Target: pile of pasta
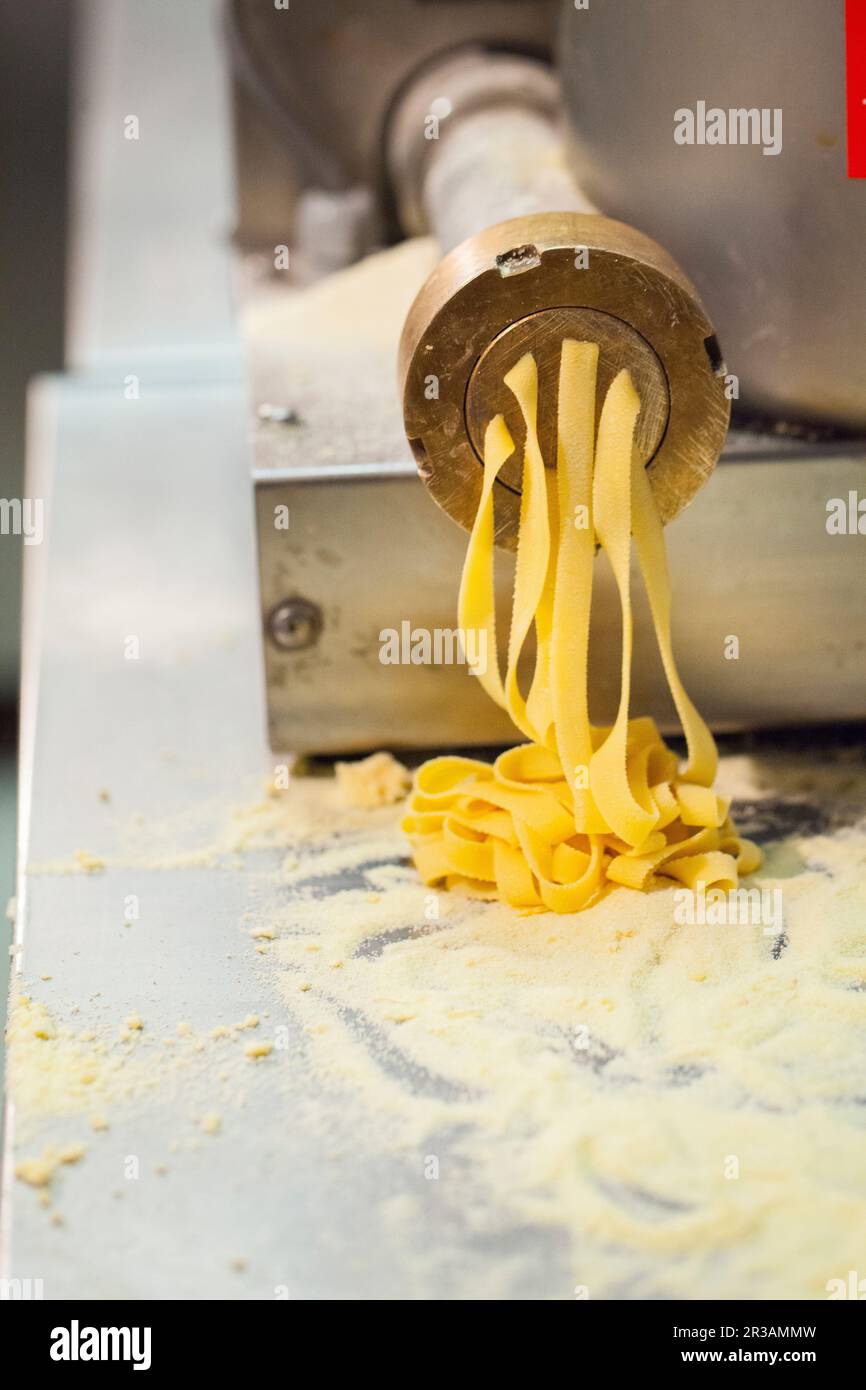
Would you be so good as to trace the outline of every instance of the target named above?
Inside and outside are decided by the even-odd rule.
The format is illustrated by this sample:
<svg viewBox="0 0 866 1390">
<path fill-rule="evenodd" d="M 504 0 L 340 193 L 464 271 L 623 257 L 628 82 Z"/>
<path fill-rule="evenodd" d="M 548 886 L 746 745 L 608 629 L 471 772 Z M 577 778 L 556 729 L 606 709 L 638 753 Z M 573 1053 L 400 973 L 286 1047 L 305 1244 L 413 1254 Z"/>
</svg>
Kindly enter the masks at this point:
<svg viewBox="0 0 866 1390">
<path fill-rule="evenodd" d="M 557 468 L 546 468 L 537 437 L 538 373 L 532 353 L 524 356 L 504 378 L 522 413 L 526 435 L 513 605 L 504 679 L 497 655 L 494 601 L 494 482 L 516 447 L 501 414 L 486 428 L 482 493 L 465 560 L 458 602 L 459 628 L 476 631 L 475 652 L 493 654 L 472 672 L 492 699 L 507 712 L 528 741 L 501 754 L 493 764 L 461 756 L 434 757 L 417 771 L 403 824 L 421 879 L 531 911 L 576 912 L 596 901 L 610 883 L 644 891 L 661 882 L 730 890 L 762 862 L 758 847 L 738 835 L 725 802 L 713 789 L 718 756 L 712 735 L 683 688 L 674 660 L 671 638 L 671 593 L 662 528 L 645 468 L 633 445 L 640 398 L 626 369 L 614 378 L 605 397 L 595 432 L 598 345 L 566 339 L 562 345 L 558 398 Z M 630 575 L 632 543 L 647 595 L 661 660 L 687 743 L 688 761 L 682 769 L 651 718 L 629 718 L 633 633 Z M 621 613 L 621 689 L 616 721 L 608 728 L 592 726 L 589 716 L 589 633 L 595 546 L 605 550 L 618 590 Z M 526 698 L 518 685 L 518 661 L 534 625 L 536 660 Z"/>
</svg>

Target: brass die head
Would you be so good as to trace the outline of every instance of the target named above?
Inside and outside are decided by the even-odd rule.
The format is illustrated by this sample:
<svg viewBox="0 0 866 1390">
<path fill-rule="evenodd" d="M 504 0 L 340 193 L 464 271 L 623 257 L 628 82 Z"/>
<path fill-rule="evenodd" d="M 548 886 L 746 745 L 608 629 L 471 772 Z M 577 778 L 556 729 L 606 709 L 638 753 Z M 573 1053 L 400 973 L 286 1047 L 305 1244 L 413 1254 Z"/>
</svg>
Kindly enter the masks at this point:
<svg viewBox="0 0 866 1390">
<path fill-rule="evenodd" d="M 598 409 L 608 384 L 622 367 L 629 368 L 642 401 L 635 442 L 645 462 L 663 523 L 667 523 L 690 501 L 715 466 L 727 432 L 731 404 L 725 394 L 724 367 L 712 327 L 695 290 L 678 266 L 657 243 L 626 225 L 595 214 L 551 213 L 518 218 L 493 226 L 454 249 L 434 270 L 411 307 L 401 337 L 399 364 L 405 428 L 421 476 L 436 502 L 464 528 L 471 529 L 481 493 L 483 433 L 491 417 L 502 412 L 517 447 L 495 486 L 495 535 L 498 546 L 515 549 L 518 527 L 524 431 L 517 405 L 501 378 L 527 350 L 534 353 L 539 369 L 539 433 L 546 464 L 556 466 L 556 385 L 561 341 L 567 336 L 600 344 Z"/>
</svg>

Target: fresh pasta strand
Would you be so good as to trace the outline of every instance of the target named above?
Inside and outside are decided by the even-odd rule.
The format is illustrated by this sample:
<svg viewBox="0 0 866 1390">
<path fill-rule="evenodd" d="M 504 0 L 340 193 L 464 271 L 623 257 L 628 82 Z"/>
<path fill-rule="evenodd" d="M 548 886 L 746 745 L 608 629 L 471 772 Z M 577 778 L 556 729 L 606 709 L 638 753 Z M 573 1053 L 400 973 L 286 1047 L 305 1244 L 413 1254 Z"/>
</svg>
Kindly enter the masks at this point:
<svg viewBox="0 0 866 1390">
<path fill-rule="evenodd" d="M 505 902 L 521 911 L 576 912 L 588 906 L 611 884 L 642 891 L 664 881 L 729 890 L 762 863 L 760 849 L 737 833 L 724 800 L 711 789 L 718 759 L 712 735 L 687 695 L 676 667 L 671 640 L 671 591 L 661 524 L 647 475 L 633 445 L 640 400 L 626 369 L 610 384 L 595 432 L 598 345 L 564 340 L 559 378 L 557 470 L 545 470 L 537 433 L 538 374 L 534 357 L 527 353 L 505 377 L 527 427 L 512 616 L 504 680 L 498 664 L 494 610 L 494 482 L 515 446 L 501 415 L 489 424 L 485 438 L 482 492 L 466 555 L 458 602 L 459 626 L 485 633 L 490 662 L 476 673 L 488 695 L 507 711 L 528 742 L 503 752 L 492 764 L 450 755 L 429 760 L 418 769 L 403 826 L 422 880 Z M 629 718 L 632 622 L 630 562 L 633 541 L 665 674 L 685 734 L 689 757 L 683 771 L 651 718 Z M 612 727 L 592 727 L 589 716 L 589 635 L 595 542 L 606 551 L 619 592 L 622 633 L 621 697 Z M 518 688 L 517 663 L 533 624 L 536 632 L 536 665 L 526 699 Z"/>
</svg>

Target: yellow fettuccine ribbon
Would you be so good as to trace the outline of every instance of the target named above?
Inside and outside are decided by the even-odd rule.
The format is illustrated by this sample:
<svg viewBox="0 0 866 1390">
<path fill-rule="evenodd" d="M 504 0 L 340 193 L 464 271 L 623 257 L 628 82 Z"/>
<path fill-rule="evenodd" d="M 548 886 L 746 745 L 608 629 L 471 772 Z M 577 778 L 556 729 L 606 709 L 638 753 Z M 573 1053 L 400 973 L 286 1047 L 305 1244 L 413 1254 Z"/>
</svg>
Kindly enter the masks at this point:
<svg viewBox="0 0 866 1390">
<path fill-rule="evenodd" d="M 504 378 L 522 414 L 526 436 L 513 606 L 504 680 L 497 659 L 494 599 L 494 482 L 515 446 L 501 414 L 486 429 L 482 491 L 464 565 L 458 602 L 459 627 L 480 634 L 476 650 L 493 654 L 493 660 L 474 672 L 489 696 L 506 711 L 529 742 L 502 753 L 493 765 L 457 755 L 434 758 L 418 769 L 403 826 L 424 882 L 464 887 L 477 896 L 500 899 L 521 910 L 579 911 L 598 898 L 608 882 L 645 891 L 659 880 L 729 890 L 762 862 L 758 847 L 737 835 L 725 801 L 712 790 L 718 758 L 711 733 L 691 702 L 677 672 L 671 644 L 671 591 L 661 524 L 646 471 L 633 445 L 640 400 L 627 370 L 620 371 L 606 394 L 596 434 L 595 413 L 598 346 L 566 339 L 562 346 L 558 402 L 558 452 L 556 473 L 544 466 L 537 433 L 538 375 L 534 357 L 527 353 Z M 651 718 L 629 718 L 632 645 L 630 566 L 632 540 L 649 602 L 659 651 L 688 746 L 688 763 L 682 771 Z M 609 729 L 590 725 L 587 664 L 595 544 L 605 549 L 619 593 L 622 634 L 621 694 L 616 719 Z M 534 625 L 536 640 L 535 669 L 526 699 L 518 686 L 518 660 Z"/>
</svg>

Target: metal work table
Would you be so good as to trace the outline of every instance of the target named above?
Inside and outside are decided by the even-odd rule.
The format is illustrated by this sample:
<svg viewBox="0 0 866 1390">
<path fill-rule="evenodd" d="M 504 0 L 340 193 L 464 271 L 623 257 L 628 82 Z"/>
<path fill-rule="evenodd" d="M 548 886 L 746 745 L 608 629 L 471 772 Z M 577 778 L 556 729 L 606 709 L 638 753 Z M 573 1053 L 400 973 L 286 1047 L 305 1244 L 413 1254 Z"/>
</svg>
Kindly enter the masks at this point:
<svg viewBox="0 0 866 1390">
<path fill-rule="evenodd" d="M 32 460 L 39 492 L 49 498 L 50 547 L 28 553 L 21 863 L 38 867 L 21 875 L 14 969 L 40 1001 L 63 1018 L 77 1005 L 79 1026 L 115 1027 L 129 1012 L 141 1011 L 155 1035 L 170 1034 L 181 1017 L 198 1030 L 269 1010 L 271 1027 L 285 1014 L 239 927 L 256 876 L 226 867 L 147 867 L 137 863 L 129 825 L 177 820 L 176 849 L 194 847 L 201 829 L 184 818 L 192 805 L 219 819 L 219 807 L 257 797 L 272 762 L 265 743 L 251 515 L 240 386 L 158 388 L 132 404 L 114 389 L 45 381 L 33 399 L 39 438 Z M 272 1298 L 277 1287 L 301 1297 L 400 1297 L 406 1293 L 405 1273 L 384 1246 L 375 1211 L 381 1196 L 418 1183 L 403 1161 L 361 1167 L 337 1113 L 328 1147 L 344 1154 L 324 1170 L 322 1147 L 292 1123 L 293 1107 L 272 1067 L 253 1074 L 241 1117 L 210 1147 L 171 1158 L 167 1148 L 177 1133 L 190 1134 L 191 1099 L 187 1091 L 112 1112 L 110 1131 L 89 1145 L 86 1161 L 62 1171 L 63 1228 L 54 1228 L 28 1188 L 12 1178 L 17 1117 L 8 1112 L 5 1178 L 6 1277 L 43 1279 L 45 1297 Z M 98 875 L 39 872 L 81 848 L 105 857 L 108 868 Z M 81 1136 L 82 1118 L 47 1117 L 27 1151 Z M 458 1278 L 465 1292 L 492 1255 L 469 1243 Z M 121 924 L 127 895 L 138 896 L 141 917 L 129 931 Z M 123 1182 L 127 1156 L 140 1158 L 141 1180 Z M 140 659 L 126 660 L 123 645 L 132 634 L 140 640 Z M 556 1240 L 543 1261 L 556 1287 Z M 292 1078 L 291 1086 L 316 1091 L 313 1076 Z M 241 1273 L 231 1266 L 237 1256 L 249 1263 Z"/>
</svg>

